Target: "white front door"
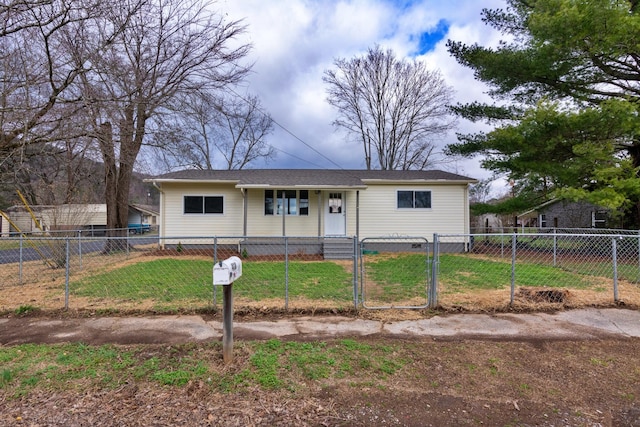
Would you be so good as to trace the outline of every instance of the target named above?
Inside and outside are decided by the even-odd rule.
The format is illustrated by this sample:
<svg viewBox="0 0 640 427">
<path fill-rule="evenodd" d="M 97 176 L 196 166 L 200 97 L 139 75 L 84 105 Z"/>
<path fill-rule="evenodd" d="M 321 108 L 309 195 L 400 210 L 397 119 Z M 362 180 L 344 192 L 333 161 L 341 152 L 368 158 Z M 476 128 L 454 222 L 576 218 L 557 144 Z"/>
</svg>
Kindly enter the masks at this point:
<svg viewBox="0 0 640 427">
<path fill-rule="evenodd" d="M 344 236 L 346 233 L 346 206 L 344 193 L 340 192 L 328 192 L 325 204 L 325 235 L 332 236 Z"/>
</svg>

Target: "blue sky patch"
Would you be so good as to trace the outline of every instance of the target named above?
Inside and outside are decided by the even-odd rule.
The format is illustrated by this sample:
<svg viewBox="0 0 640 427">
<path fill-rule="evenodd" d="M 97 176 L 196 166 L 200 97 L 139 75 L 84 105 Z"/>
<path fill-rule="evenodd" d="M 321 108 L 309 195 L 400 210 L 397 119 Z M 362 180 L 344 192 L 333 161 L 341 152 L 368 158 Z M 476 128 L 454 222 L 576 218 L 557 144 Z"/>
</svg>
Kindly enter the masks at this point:
<svg viewBox="0 0 640 427">
<path fill-rule="evenodd" d="M 448 32 L 450 25 L 446 20 L 442 19 L 438 23 L 435 28 L 430 29 L 430 30 L 419 35 L 418 55 L 422 55 L 434 49 L 436 44 L 444 38 Z"/>
</svg>

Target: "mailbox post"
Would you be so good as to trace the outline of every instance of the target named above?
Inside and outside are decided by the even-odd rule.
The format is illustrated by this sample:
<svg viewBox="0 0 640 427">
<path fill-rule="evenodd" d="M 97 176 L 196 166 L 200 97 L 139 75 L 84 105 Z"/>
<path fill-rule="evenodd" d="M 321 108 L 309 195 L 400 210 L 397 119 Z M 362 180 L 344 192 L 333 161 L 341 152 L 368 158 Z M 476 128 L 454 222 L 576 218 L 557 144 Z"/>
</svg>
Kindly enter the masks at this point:
<svg viewBox="0 0 640 427">
<path fill-rule="evenodd" d="M 233 358 L 233 302 L 232 285 L 234 281 L 242 275 L 242 263 L 240 258 L 234 256 L 222 261 L 214 263 L 213 272 L 213 286 L 223 286 L 223 359 L 225 363 L 231 362 Z"/>
</svg>

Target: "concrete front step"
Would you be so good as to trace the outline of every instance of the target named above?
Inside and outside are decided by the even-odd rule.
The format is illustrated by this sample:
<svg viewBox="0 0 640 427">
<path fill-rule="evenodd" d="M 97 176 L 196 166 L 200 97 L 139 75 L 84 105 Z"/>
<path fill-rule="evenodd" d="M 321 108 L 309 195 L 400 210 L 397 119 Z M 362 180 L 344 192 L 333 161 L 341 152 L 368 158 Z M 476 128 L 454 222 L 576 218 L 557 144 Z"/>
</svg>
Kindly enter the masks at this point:
<svg viewBox="0 0 640 427">
<path fill-rule="evenodd" d="M 353 240 L 349 239 L 325 239 L 323 246 L 323 253 L 325 259 L 352 259 L 354 250 L 353 249 Z"/>
</svg>

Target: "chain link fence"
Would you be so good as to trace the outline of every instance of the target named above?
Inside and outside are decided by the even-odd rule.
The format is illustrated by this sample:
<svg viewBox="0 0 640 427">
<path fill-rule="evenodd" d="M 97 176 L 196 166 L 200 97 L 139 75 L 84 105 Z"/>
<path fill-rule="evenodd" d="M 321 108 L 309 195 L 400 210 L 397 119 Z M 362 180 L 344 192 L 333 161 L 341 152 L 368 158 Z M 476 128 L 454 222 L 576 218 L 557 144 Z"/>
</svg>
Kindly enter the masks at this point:
<svg viewBox="0 0 640 427">
<path fill-rule="evenodd" d="M 425 308 L 429 306 L 430 278 L 431 265 L 429 253 L 430 247 L 427 239 L 420 237 L 388 237 L 386 238 L 367 238 L 362 240 L 360 244 L 360 270 L 361 300 L 363 308 L 376 309 L 414 309 Z"/>
<path fill-rule="evenodd" d="M 151 233 L 111 237 L 74 232 L 52 236 L 39 235 L 0 237 L 0 311 L 76 309 L 107 313 L 117 311 L 176 312 L 218 309 L 222 304 L 222 289 L 212 283 L 214 262 L 236 255 L 242 259 L 242 277 L 233 284 L 235 310 L 284 310 L 304 312 L 402 308 L 416 309 L 441 307 L 446 310 L 496 310 L 619 305 L 640 306 L 640 236 L 637 231 L 606 234 L 560 233 L 557 229 L 554 233 L 435 235 L 432 241 L 421 237 L 393 237 L 369 239 L 309 237 L 160 237 Z"/>
<path fill-rule="evenodd" d="M 591 306 L 603 306 L 618 304 L 640 305 L 640 237 L 637 232 L 597 234 L 560 233 L 556 230 L 551 233 L 476 234 L 466 235 L 436 235 L 434 244 L 438 254 L 435 273 L 437 277 L 437 303 L 442 306 L 469 309 L 499 309 L 508 306 L 515 308 L 533 308 L 550 305 L 554 307 Z"/>
<path fill-rule="evenodd" d="M 122 237 L 83 236 L 81 232 L 68 236 L 51 237 L 39 235 L 0 238 L 0 311 L 32 308 L 51 309 L 81 309 L 105 312 L 130 310 L 154 312 L 209 310 L 222 304 L 222 290 L 212 284 L 214 262 L 233 256 L 241 257 L 243 264 L 243 276 L 234 285 L 234 304 L 240 311 L 244 308 L 265 310 L 280 309 L 292 310 L 345 309 L 354 307 L 355 280 L 354 269 L 355 250 L 354 239 L 336 239 L 301 237 L 267 238 L 263 237 L 175 237 L 169 238 L 147 235 L 126 235 Z"/>
</svg>

